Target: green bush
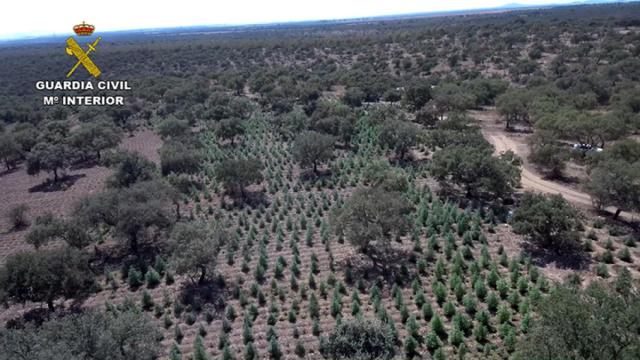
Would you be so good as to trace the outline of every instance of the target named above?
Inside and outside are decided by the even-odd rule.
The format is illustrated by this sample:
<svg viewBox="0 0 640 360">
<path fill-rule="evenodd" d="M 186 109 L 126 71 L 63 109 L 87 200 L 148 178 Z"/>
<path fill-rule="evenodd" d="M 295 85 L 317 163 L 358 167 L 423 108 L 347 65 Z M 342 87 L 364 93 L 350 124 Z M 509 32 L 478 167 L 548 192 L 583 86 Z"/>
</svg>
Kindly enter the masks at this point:
<svg viewBox="0 0 640 360">
<path fill-rule="evenodd" d="M 148 311 L 152 309 L 154 305 L 155 304 L 153 299 L 150 294 L 146 291 L 144 291 L 142 295 L 142 299 L 141 301 L 143 310 Z"/>
<path fill-rule="evenodd" d="M 247 360 L 254 360 L 258 358 L 258 353 L 256 348 L 252 341 L 249 343 L 245 345 L 245 350 L 244 359 Z"/>
<path fill-rule="evenodd" d="M 606 250 L 601 256 L 601 261 L 607 264 L 611 264 L 614 263 L 614 257 L 612 252 L 610 251 L 612 250 Z"/>
<path fill-rule="evenodd" d="M 136 269 L 135 267 L 130 267 L 128 273 L 127 282 L 132 289 L 135 289 L 139 287 L 143 284 L 142 280 L 142 276 L 141 272 Z"/>
<path fill-rule="evenodd" d="M 404 349 L 406 357 L 406 359 L 412 359 L 417 356 L 419 355 L 418 352 L 419 343 L 418 342 L 413 336 L 409 335 L 405 340 L 404 345 Z"/>
<path fill-rule="evenodd" d="M 631 255 L 629 250 L 627 247 L 623 247 L 625 248 L 620 249 L 617 255 L 619 259 L 626 262 L 631 263 L 632 261 Z"/>
<path fill-rule="evenodd" d="M 160 275 L 155 269 L 151 268 L 146 272 L 145 278 L 146 284 L 148 288 L 154 288 L 159 284 L 161 280 L 161 276 Z"/>
<path fill-rule="evenodd" d="M 435 315 L 431 321 L 431 328 L 433 332 L 441 338 L 442 338 L 446 337 L 447 333 L 442 320 L 439 315 Z"/>
<path fill-rule="evenodd" d="M 433 352 L 434 350 L 438 349 L 441 345 L 440 341 L 438 337 L 435 333 L 431 332 L 427 334 L 425 343 L 428 350 Z"/>
<path fill-rule="evenodd" d="M 608 278 L 609 276 L 608 268 L 606 264 L 601 264 L 603 263 L 596 265 L 596 274 L 600 277 L 604 278 Z"/>
<path fill-rule="evenodd" d="M 280 348 L 280 346 L 276 337 L 272 337 L 269 344 L 269 353 L 270 359 L 277 360 L 281 359 L 283 356 L 283 354 Z"/>
<path fill-rule="evenodd" d="M 297 356 L 301 358 L 304 358 L 306 351 L 303 342 L 300 340 L 299 339 L 296 343 L 296 345 L 294 351 Z"/>
<path fill-rule="evenodd" d="M 20 229 L 29 225 L 29 222 L 27 216 L 27 212 L 29 209 L 26 204 L 20 204 L 13 207 L 8 211 L 7 216 L 9 223 L 12 227 L 12 229 Z"/>
</svg>

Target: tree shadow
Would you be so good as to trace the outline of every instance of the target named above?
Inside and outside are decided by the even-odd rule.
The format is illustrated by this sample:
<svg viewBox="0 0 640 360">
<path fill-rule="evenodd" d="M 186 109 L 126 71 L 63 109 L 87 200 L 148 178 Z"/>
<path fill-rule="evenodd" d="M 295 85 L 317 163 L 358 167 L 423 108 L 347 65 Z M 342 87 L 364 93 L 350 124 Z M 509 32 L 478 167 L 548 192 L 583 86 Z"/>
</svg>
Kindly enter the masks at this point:
<svg viewBox="0 0 640 360">
<path fill-rule="evenodd" d="M 212 311 L 217 314 L 221 314 L 225 308 L 229 294 L 226 290 L 226 284 L 222 278 L 216 278 L 218 279 L 206 281 L 204 284 L 196 284 L 190 281 L 185 282 L 180 289 L 178 295 L 178 300 L 184 305 L 188 306 L 193 310 L 198 312 L 205 308 Z"/>
<path fill-rule="evenodd" d="M 614 219 L 615 210 L 607 209 L 596 209 L 595 212 L 598 215 L 602 217 L 602 218 L 608 226 L 613 227 L 620 226 L 620 225 L 628 227 L 628 231 L 637 238 L 640 239 L 640 216 L 635 215 L 630 218 L 626 218 L 620 215 L 618 218 Z M 631 235 L 629 234 L 622 234 L 625 235 Z"/>
<path fill-rule="evenodd" d="M 390 287 L 394 284 L 408 284 L 414 277 L 415 273 L 415 269 L 410 270 L 415 263 L 416 255 L 410 250 L 392 248 L 386 254 L 386 269 L 375 265 L 370 258 L 363 254 L 358 253 L 356 257 L 347 258 L 340 266 L 342 271 L 346 271 L 350 266 L 354 279 L 362 280 L 368 288 L 372 286 L 374 282 L 378 282 Z"/>
<path fill-rule="evenodd" d="M 69 315 L 80 314 L 88 309 L 83 308 L 78 301 L 75 301 L 67 307 L 59 306 L 52 312 L 45 306 L 36 307 L 25 312 L 8 320 L 5 325 L 6 329 L 23 329 L 28 325 L 39 327 L 47 321 L 57 318 L 62 318 Z"/>
<path fill-rule="evenodd" d="M 543 267 L 553 263 L 560 269 L 583 270 L 588 269 L 593 260 L 590 254 L 580 249 L 570 253 L 559 253 L 533 245 L 534 244 L 525 243 L 522 248 L 527 254 L 531 255 L 533 264 L 538 266 Z"/>
<path fill-rule="evenodd" d="M 509 216 L 509 212 L 513 207 L 519 195 L 515 193 L 508 197 L 493 199 L 489 197 L 483 196 L 470 197 L 458 189 L 451 186 L 443 186 L 435 192 L 442 201 L 447 201 L 451 203 L 456 203 L 460 209 L 468 209 L 468 208 L 480 211 L 482 213 L 489 213 L 494 222 L 500 222 L 504 223 L 508 221 Z"/>
<path fill-rule="evenodd" d="M 268 207 L 269 203 L 267 195 L 261 190 L 253 191 L 249 191 L 245 190 L 243 194 L 228 192 L 226 194 L 231 200 L 231 202 L 225 201 L 223 198 L 223 205 L 228 209 L 241 209 L 247 206 L 253 208 L 257 208 L 260 206 Z"/>
<path fill-rule="evenodd" d="M 74 185 L 79 179 L 86 177 L 86 174 L 76 174 L 74 175 L 67 175 L 63 177 L 56 181 L 49 179 L 42 183 L 34 186 L 28 189 L 29 193 L 38 192 L 47 192 L 64 191 L 68 189 Z"/>
<path fill-rule="evenodd" d="M 327 168 L 323 168 L 325 169 L 320 169 L 315 172 L 310 169 L 305 170 L 300 173 L 299 179 L 304 182 L 314 182 L 319 181 L 328 180 L 333 176 L 331 169 Z"/>
<path fill-rule="evenodd" d="M 32 324 L 37 327 L 41 325 L 50 318 L 51 314 L 46 307 L 36 307 L 38 308 L 31 309 L 27 311 L 22 314 L 8 320 L 4 326 L 8 329 L 23 329 L 28 324 Z"/>
<path fill-rule="evenodd" d="M 0 171 L 0 177 L 2 177 L 16 172 L 20 169 L 18 166 L 12 167 L 14 168 L 8 169 L 4 168 L 4 169 Z"/>
<path fill-rule="evenodd" d="M 79 161 L 74 163 L 70 168 L 72 170 L 79 170 L 92 168 L 101 164 L 99 160 L 95 158 L 90 158 L 88 159 Z"/>
<path fill-rule="evenodd" d="M 556 175 L 550 174 L 540 171 L 540 169 L 535 169 L 537 170 L 542 174 L 543 174 L 542 178 L 545 180 L 559 182 L 569 184 L 576 184 L 580 183 L 580 179 L 578 177 L 574 176 L 567 176 L 563 174 Z"/>
</svg>

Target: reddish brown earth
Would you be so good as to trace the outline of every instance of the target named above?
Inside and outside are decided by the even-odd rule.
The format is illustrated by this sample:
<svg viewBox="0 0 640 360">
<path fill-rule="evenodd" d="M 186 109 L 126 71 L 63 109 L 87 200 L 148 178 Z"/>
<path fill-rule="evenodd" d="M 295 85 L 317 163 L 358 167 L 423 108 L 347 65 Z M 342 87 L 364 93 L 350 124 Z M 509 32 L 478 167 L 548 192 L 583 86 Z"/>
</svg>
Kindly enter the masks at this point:
<svg viewBox="0 0 640 360">
<path fill-rule="evenodd" d="M 46 181 L 49 175 L 44 173 L 34 176 L 28 175 L 22 164 L 14 171 L 0 174 L 0 263 L 9 256 L 30 246 L 22 241 L 29 228 L 16 231 L 11 229 L 6 216 L 9 210 L 20 204 L 28 205 L 28 218 L 32 223 L 37 217 L 49 212 L 61 216 L 67 216 L 72 209 L 75 202 L 85 196 L 101 191 L 110 172 L 108 168 L 100 166 L 67 170 L 67 175 L 73 179 L 65 189 L 53 191 L 42 191 L 37 188 Z M 158 150 L 162 144 L 162 140 L 150 130 L 145 129 L 135 133 L 130 137 L 124 138 L 119 148 L 138 152 L 150 160 L 159 163 Z"/>
</svg>

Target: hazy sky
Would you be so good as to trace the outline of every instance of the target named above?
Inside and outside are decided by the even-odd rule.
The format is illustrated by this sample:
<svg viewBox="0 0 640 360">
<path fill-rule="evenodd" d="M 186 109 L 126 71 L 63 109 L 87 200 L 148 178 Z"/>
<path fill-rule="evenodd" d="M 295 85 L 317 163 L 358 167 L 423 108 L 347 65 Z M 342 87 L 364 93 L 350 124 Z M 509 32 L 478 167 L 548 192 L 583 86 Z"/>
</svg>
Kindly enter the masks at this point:
<svg viewBox="0 0 640 360">
<path fill-rule="evenodd" d="M 84 20 L 96 26 L 96 32 L 101 31 L 198 25 L 233 24 L 247 24 L 322 19 L 335 19 L 394 14 L 493 7 L 509 3 L 536 4 L 569 2 L 573 0 L 462 0 L 440 1 L 416 0 L 228 0 L 211 0 L 207 1 L 189 0 L 166 1 L 130 0 L 9 0 L 4 2 L 0 14 L 0 38 L 9 38 L 24 35 L 33 35 L 70 34 L 72 26 Z"/>
</svg>

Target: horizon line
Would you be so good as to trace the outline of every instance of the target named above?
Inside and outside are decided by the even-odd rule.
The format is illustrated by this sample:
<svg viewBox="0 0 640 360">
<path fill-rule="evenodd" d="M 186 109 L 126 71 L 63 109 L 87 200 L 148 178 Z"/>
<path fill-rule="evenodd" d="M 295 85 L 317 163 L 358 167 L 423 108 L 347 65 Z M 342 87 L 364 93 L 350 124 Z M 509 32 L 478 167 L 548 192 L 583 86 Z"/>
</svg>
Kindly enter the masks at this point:
<svg viewBox="0 0 640 360">
<path fill-rule="evenodd" d="M 290 25 L 319 22 L 363 21 L 390 18 L 412 17 L 411 16 L 419 17 L 427 15 L 435 15 L 442 14 L 438 17 L 455 16 L 467 13 L 478 14 L 488 11 L 500 10 L 504 12 L 560 7 L 600 5 L 609 4 L 620 4 L 640 2 L 640 0 L 601 0 L 596 2 L 592 2 L 588 0 L 579 0 L 574 2 L 566 3 L 530 4 L 521 4 L 517 2 L 513 2 L 498 6 L 491 7 L 473 8 L 452 10 L 426 11 L 402 13 L 394 13 L 366 16 L 359 16 L 339 18 L 327 18 L 294 20 L 240 23 L 200 24 L 141 28 L 115 29 L 103 31 L 100 33 L 114 33 L 141 32 L 180 29 L 203 28 L 223 28 L 282 25 Z M 71 35 L 71 31 L 68 33 L 17 33 L 0 35 L 0 43 L 14 42 L 43 39 L 49 39 Z"/>
</svg>

